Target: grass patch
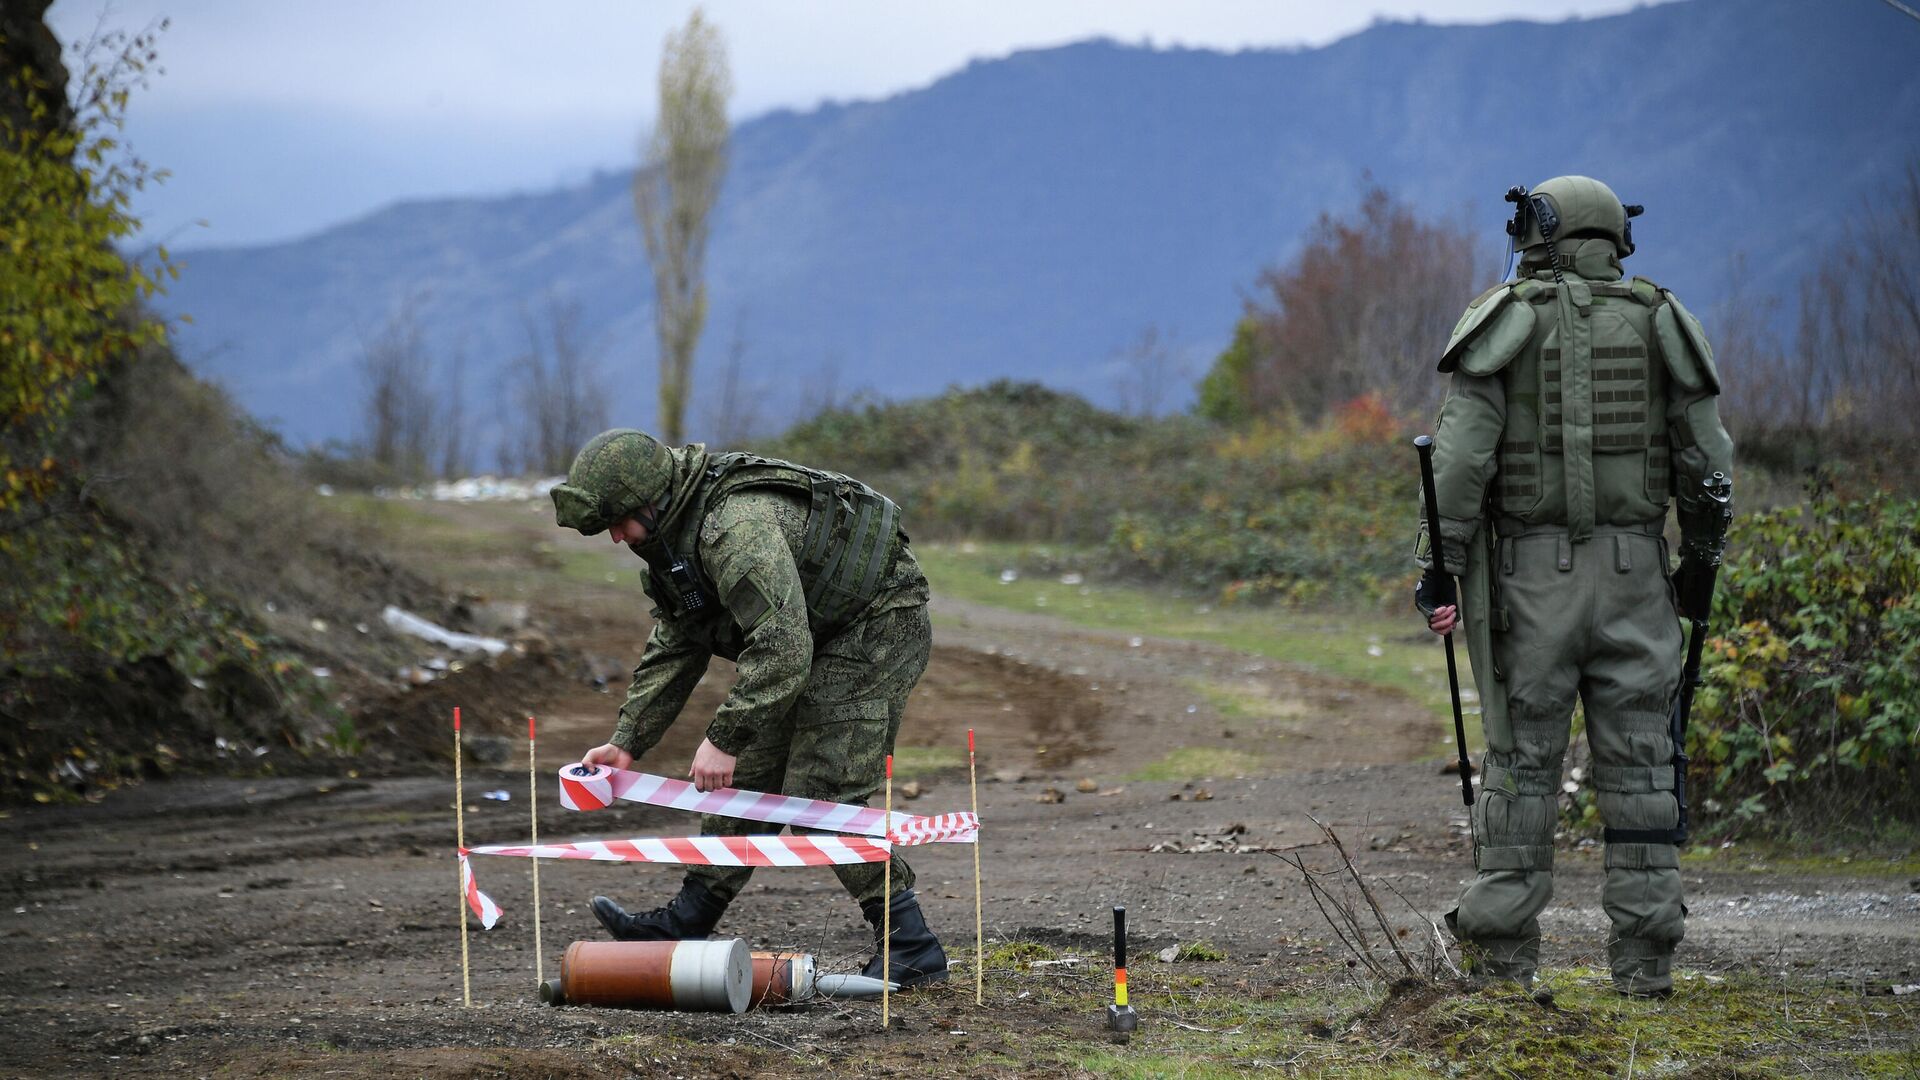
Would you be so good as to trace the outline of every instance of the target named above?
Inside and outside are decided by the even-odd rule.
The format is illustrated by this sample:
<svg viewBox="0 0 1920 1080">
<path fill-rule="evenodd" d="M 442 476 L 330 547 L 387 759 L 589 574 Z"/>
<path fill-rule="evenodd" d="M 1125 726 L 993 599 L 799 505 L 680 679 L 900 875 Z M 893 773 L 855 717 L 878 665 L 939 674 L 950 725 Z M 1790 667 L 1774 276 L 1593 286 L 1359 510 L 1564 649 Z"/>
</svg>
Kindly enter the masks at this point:
<svg viewBox="0 0 1920 1080">
<path fill-rule="evenodd" d="M 1293 698 L 1277 699 L 1246 684 L 1232 684 L 1206 680 L 1192 679 L 1185 682 L 1187 687 L 1203 697 L 1224 719 L 1262 722 L 1281 721 L 1308 717 L 1309 713 L 1302 703 Z"/>
<path fill-rule="evenodd" d="M 1885 877 L 1911 878 L 1920 877 L 1920 851 L 1891 856 L 1838 852 L 1815 852 L 1797 851 L 1776 843 L 1743 841 L 1734 847 L 1695 846 L 1681 853 L 1682 865 L 1723 872 L 1768 873 L 1801 873 L 1826 876 Z"/>
<path fill-rule="evenodd" d="M 1171 751 L 1156 760 L 1128 774 L 1125 779 L 1131 781 L 1182 781 L 1263 774 L 1266 767 L 1263 758 L 1239 751 L 1208 747 L 1183 747 Z"/>
<path fill-rule="evenodd" d="M 1008 970 L 1029 971 L 1036 961 L 1050 961 L 1060 959 L 1060 954 L 1051 947 L 1036 942 L 1013 940 L 996 943 L 986 951 L 984 965 L 986 970 Z"/>
<path fill-rule="evenodd" d="M 966 762 L 964 753 L 956 748 L 897 746 L 893 756 L 896 779 L 910 779 L 963 768 Z"/>
<path fill-rule="evenodd" d="M 1098 563 L 1094 553 L 1061 547 L 1002 543 L 917 544 L 914 551 L 936 594 L 1004 608 L 1050 614 L 1078 625 L 1211 643 L 1406 694 L 1446 718 L 1452 717 L 1442 650 L 1421 628 L 1411 609 L 1403 619 L 1374 612 L 1311 612 L 1292 609 L 1225 606 L 1167 591 L 1129 585 L 1076 581 L 1060 568 Z M 1458 649 L 1464 690 L 1471 690 L 1464 649 Z M 1479 742 L 1477 710 L 1468 716 L 1470 741 Z M 1049 573 L 1028 572 L 1025 567 L 1049 566 Z"/>
<path fill-rule="evenodd" d="M 1173 962 L 1177 963 L 1188 962 L 1222 962 L 1228 959 L 1225 951 L 1208 940 L 1202 940 L 1183 942 L 1176 946 Z"/>
<path fill-rule="evenodd" d="M 1269 967 L 1224 964 L 1196 979 L 1189 971 L 1147 964 L 1131 970 L 1130 995 L 1142 1024 L 1127 1046 L 1108 1042 L 1101 1020 L 1111 987 L 1099 966 L 1054 966 L 1058 952 L 1036 942 L 1002 941 L 988 952 L 987 1009 L 973 1010 L 971 987 L 901 996 L 893 1007 L 914 1038 L 904 1041 L 842 1032 L 806 1046 L 802 1060 L 781 1047 L 740 1039 L 727 1065 L 768 1077 L 901 1074 L 904 1050 L 916 1076 L 1035 1075 L 1145 1077 L 1235 1077 L 1268 1070 L 1301 1077 L 1494 1077 L 1911 1075 L 1920 1031 L 1920 1004 L 1802 981 L 1783 983 L 1758 973 L 1680 976 L 1678 995 L 1666 1002 L 1631 1001 L 1614 996 L 1604 970 L 1561 971 L 1546 982 L 1557 998 L 1545 1007 L 1510 986 L 1473 990 L 1456 985 L 1383 987 L 1346 981 L 1334 967 L 1277 977 Z M 615 1036 L 597 1041 L 601 1050 L 635 1064 L 713 1052 L 697 1017 L 668 1017 L 671 1034 Z M 965 1033 L 947 1034 L 955 1008 L 963 1009 Z M 840 1020 L 829 1020 L 821 1033 L 845 1030 Z M 752 1025 L 752 1014 L 727 1023 Z"/>
</svg>

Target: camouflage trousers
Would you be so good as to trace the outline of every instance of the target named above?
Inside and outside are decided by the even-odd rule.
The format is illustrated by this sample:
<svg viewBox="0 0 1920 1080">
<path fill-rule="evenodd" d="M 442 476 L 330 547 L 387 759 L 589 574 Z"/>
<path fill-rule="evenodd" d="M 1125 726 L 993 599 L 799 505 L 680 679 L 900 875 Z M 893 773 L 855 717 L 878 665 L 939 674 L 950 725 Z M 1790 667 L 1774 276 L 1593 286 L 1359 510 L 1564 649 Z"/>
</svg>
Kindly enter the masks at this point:
<svg viewBox="0 0 1920 1080">
<path fill-rule="evenodd" d="M 1477 874 L 1446 919 L 1482 972 L 1527 980 L 1535 972 L 1540 944 L 1539 914 L 1551 899 L 1557 802 L 1574 701 L 1582 702 L 1598 809 L 1610 829 L 1671 830 L 1677 823 L 1669 713 L 1679 682 L 1682 637 L 1666 574 L 1666 545 L 1647 529 L 1601 527 L 1588 542 L 1572 545 L 1563 530 L 1533 530 L 1500 539 L 1492 567 L 1499 605 L 1507 612 L 1508 630 L 1495 636 L 1494 652 L 1510 705 L 1509 730 L 1488 729 L 1483 785 L 1472 812 Z M 1683 908 L 1676 847 L 1669 843 L 1618 843 L 1606 847 L 1602 905 L 1611 923 L 1609 953 L 1616 987 L 1629 993 L 1671 990 L 1670 955 L 1683 934 Z"/>
<path fill-rule="evenodd" d="M 809 677 L 794 707 L 778 723 L 770 725 L 737 755 L 733 784 L 737 788 L 864 805 L 884 784 L 885 758 L 892 753 L 909 695 L 928 665 L 931 647 L 931 620 L 924 605 L 889 610 L 860 620 L 816 648 Z M 886 867 L 878 862 L 832 867 L 847 892 L 860 902 L 883 898 Z M 745 887 L 754 870 L 749 867 L 698 867 L 688 873 L 728 903 Z M 780 832 L 781 825 L 705 814 L 701 820 L 703 834 L 720 836 Z M 913 885 L 915 878 L 910 867 L 896 851 L 892 856 L 891 883 L 895 895 Z"/>
</svg>

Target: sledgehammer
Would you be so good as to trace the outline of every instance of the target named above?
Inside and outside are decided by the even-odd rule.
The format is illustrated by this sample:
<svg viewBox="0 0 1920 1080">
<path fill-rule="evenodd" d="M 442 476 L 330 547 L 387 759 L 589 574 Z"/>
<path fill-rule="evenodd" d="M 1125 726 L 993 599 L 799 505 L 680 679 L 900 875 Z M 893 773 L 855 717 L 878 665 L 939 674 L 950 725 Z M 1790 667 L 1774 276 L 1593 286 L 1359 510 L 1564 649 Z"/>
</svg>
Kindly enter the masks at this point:
<svg viewBox="0 0 1920 1080">
<path fill-rule="evenodd" d="M 1126 964 L 1126 926 L 1124 906 L 1114 906 L 1114 1003 L 1107 1007 L 1107 1027 L 1114 1041 L 1124 1043 L 1128 1041 L 1132 1032 L 1138 1028 L 1138 1018 L 1136 1012 L 1128 1003 Z"/>
</svg>

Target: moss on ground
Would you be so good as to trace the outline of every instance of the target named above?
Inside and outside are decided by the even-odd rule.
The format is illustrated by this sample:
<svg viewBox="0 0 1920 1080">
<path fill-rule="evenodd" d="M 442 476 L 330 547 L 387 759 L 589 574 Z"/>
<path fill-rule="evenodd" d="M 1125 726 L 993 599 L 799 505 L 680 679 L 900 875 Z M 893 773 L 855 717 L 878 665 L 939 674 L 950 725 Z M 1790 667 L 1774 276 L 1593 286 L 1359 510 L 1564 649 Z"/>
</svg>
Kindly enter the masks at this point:
<svg viewBox="0 0 1920 1080">
<path fill-rule="evenodd" d="M 1158 759 L 1128 774 L 1125 779 L 1131 781 L 1183 781 L 1265 774 L 1267 770 L 1262 757 L 1238 751 L 1211 747 L 1183 747 L 1172 750 Z"/>
<path fill-rule="evenodd" d="M 989 952 L 986 1008 L 974 1006 L 970 980 L 901 996 L 893 1004 L 901 1028 L 892 1036 L 879 1034 L 877 1007 L 833 1008 L 801 1057 L 745 1034 L 733 1042 L 730 1065 L 774 1077 L 816 1076 L 824 1063 L 835 1075 L 1233 1077 L 1266 1070 L 1307 1077 L 1475 1077 L 1670 1076 L 1734 1078 L 1818 1075 L 1907 1076 L 1920 1053 L 1920 1003 L 1802 982 L 1784 983 L 1753 973 L 1683 976 L 1676 997 L 1666 1001 L 1627 1000 L 1613 995 L 1604 970 L 1562 971 L 1542 986 L 1554 992 L 1547 1005 L 1514 988 L 1407 982 L 1391 988 L 1349 980 L 1342 969 L 1311 972 L 1226 964 L 1197 979 L 1186 970 L 1153 964 L 1131 969 L 1130 989 L 1141 1027 L 1125 1045 L 1111 1042 L 1103 1020 L 1111 989 L 1106 969 L 1035 964 L 1060 957 L 1044 944 L 1002 941 Z M 688 1056 L 718 1033 L 690 1034 L 697 1018 L 680 1017 L 673 1036 L 608 1040 L 601 1045 L 610 1058 Z M 796 1047 L 790 1024 L 779 1035 Z M 750 1026 L 753 1014 L 726 1023 Z"/>
</svg>

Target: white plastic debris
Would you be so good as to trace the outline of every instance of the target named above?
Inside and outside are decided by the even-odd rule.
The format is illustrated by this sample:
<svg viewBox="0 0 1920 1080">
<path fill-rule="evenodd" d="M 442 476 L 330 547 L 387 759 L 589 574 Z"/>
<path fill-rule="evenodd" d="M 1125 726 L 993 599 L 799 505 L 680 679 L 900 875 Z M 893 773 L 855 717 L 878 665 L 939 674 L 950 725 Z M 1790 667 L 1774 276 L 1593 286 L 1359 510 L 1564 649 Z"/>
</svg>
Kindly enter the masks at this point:
<svg viewBox="0 0 1920 1080">
<path fill-rule="evenodd" d="M 382 618 L 386 625 L 396 630 L 461 651 L 482 651 L 491 656 L 497 656 L 507 650 L 507 643 L 499 639 L 450 631 L 418 616 L 392 605 L 383 608 Z"/>
<path fill-rule="evenodd" d="M 464 502 L 515 501 L 545 500 L 552 488 L 566 480 L 560 476 L 532 480 L 481 475 L 457 480 L 440 481 L 428 486 L 386 493 L 382 497 Z"/>
<path fill-rule="evenodd" d="M 511 793 L 504 789 L 495 789 L 483 792 L 483 798 L 492 801 L 506 802 L 511 800 Z"/>
<path fill-rule="evenodd" d="M 1012 568 L 1006 568 L 1001 571 L 999 577 L 1000 584 L 1010 584 L 1018 580 L 1019 575 L 1017 570 Z"/>
</svg>

